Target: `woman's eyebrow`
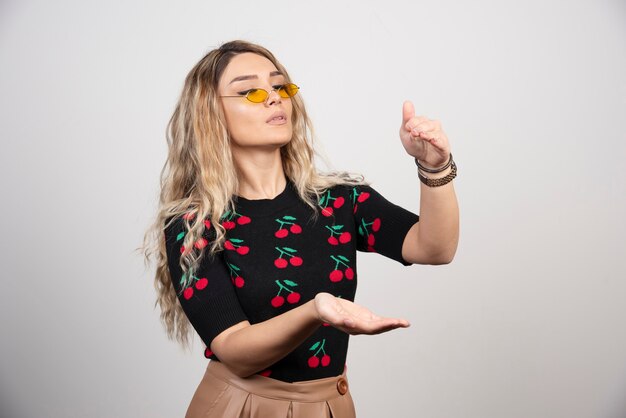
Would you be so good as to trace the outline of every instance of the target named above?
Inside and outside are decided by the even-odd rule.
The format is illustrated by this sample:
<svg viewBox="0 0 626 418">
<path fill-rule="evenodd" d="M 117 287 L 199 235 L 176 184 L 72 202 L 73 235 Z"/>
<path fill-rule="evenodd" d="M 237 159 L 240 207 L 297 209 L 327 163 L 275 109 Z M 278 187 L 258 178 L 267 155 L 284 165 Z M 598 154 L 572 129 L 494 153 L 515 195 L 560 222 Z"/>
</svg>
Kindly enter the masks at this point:
<svg viewBox="0 0 626 418">
<path fill-rule="evenodd" d="M 240 76 L 236 77 L 229 82 L 229 84 L 232 84 L 233 82 L 246 80 L 253 79 L 258 79 L 258 75 L 242 75 L 244 76 Z M 284 75 L 282 72 L 278 71 L 273 71 L 269 73 L 270 77 L 276 76 L 279 75 Z"/>
</svg>

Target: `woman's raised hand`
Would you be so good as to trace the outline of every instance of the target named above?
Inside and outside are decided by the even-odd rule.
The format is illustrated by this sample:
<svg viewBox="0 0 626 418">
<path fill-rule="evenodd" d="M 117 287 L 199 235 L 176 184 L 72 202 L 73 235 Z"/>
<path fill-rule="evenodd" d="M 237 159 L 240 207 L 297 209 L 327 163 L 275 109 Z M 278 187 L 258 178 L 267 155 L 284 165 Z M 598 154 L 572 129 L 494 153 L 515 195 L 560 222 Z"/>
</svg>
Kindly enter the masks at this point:
<svg viewBox="0 0 626 418">
<path fill-rule="evenodd" d="M 324 322 L 351 335 L 362 334 L 378 334 L 401 327 L 405 328 L 410 326 L 409 322 L 404 319 L 390 318 L 381 317 L 373 313 L 366 308 L 358 305 L 350 301 L 336 297 L 329 293 L 322 292 L 317 294 L 314 300 L 319 319 Z"/>
<path fill-rule="evenodd" d="M 413 105 L 409 100 L 403 103 L 402 115 L 403 115 L 399 134 L 403 145 L 408 154 L 418 159 L 422 164 L 431 168 L 441 167 L 448 162 L 450 151 L 450 147 L 447 136 L 443 130 L 441 124 L 438 120 L 431 120 L 423 116 L 415 116 L 415 111 Z"/>
</svg>

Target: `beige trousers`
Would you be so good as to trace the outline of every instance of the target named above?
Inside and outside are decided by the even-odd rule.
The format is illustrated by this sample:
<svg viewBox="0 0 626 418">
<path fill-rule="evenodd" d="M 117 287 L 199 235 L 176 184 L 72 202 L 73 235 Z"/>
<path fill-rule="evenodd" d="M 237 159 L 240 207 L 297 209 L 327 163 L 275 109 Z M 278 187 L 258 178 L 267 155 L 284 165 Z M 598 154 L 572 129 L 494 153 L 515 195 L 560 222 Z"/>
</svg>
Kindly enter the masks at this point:
<svg viewBox="0 0 626 418">
<path fill-rule="evenodd" d="M 194 394 L 185 416 L 187 418 L 324 418 L 355 418 L 355 409 L 349 389 L 345 369 L 343 375 L 320 379 L 290 383 L 259 375 L 255 375 L 245 378 L 238 377 L 220 362 L 210 361 L 202 380 Z"/>
</svg>

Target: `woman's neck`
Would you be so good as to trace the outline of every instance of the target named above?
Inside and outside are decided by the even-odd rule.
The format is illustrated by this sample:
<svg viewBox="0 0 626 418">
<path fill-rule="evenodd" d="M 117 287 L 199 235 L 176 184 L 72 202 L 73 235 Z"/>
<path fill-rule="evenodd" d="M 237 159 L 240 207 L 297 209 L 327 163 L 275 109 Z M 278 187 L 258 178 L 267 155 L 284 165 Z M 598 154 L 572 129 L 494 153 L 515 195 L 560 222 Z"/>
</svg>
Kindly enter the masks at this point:
<svg viewBox="0 0 626 418">
<path fill-rule="evenodd" d="M 279 148 L 274 151 L 266 153 L 259 152 L 251 153 L 233 153 L 238 174 L 239 188 L 237 195 L 251 200 L 262 199 L 271 199 L 278 195 L 285 189 L 287 180 L 283 169 L 282 160 Z"/>
</svg>

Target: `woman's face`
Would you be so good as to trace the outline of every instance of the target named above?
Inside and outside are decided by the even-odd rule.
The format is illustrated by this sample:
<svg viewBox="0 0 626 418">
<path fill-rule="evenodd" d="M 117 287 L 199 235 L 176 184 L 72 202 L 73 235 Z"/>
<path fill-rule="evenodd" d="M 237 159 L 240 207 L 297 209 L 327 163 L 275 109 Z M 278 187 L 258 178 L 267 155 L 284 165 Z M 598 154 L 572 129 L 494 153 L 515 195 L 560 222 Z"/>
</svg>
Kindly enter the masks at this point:
<svg viewBox="0 0 626 418">
<path fill-rule="evenodd" d="M 290 141 L 292 136 L 292 103 L 290 98 L 282 98 L 276 91 L 272 91 L 275 86 L 285 84 L 286 78 L 280 74 L 272 62 L 265 57 L 252 53 L 242 53 L 234 56 L 225 69 L 219 81 L 218 90 L 218 96 L 241 96 L 239 97 L 220 97 L 226 119 L 227 128 L 231 138 L 231 146 L 236 147 L 281 147 Z M 245 98 L 245 91 L 257 88 L 266 89 L 270 94 L 265 103 L 253 103 Z M 278 120 L 269 121 L 277 112 L 281 112 L 285 117 L 282 121 Z"/>
</svg>

